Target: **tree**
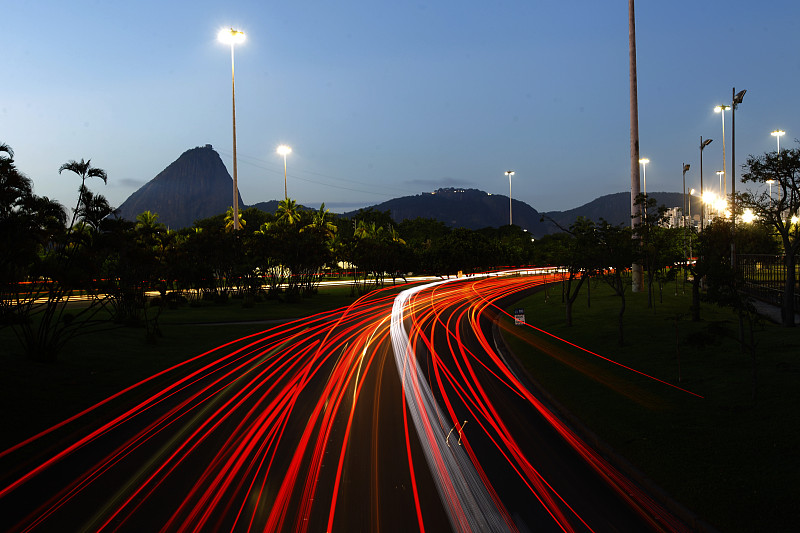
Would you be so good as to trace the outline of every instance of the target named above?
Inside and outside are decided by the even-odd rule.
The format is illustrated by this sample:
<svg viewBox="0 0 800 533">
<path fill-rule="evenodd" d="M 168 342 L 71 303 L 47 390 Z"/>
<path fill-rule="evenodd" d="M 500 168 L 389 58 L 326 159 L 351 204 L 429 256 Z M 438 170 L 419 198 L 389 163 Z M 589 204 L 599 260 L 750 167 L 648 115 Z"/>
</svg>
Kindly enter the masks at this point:
<svg viewBox="0 0 800 533">
<path fill-rule="evenodd" d="M 77 204 L 70 224 L 68 229 L 71 230 L 75 223 L 81 206 L 85 199 L 85 195 L 88 189 L 86 187 L 86 180 L 93 177 L 100 178 L 105 183 L 107 183 L 107 173 L 102 169 L 90 166 L 91 160 L 82 160 L 79 162 L 72 160 L 62 165 L 59 169 L 59 175 L 65 170 L 71 171 L 81 177 L 81 185 L 79 189 L 79 195 Z"/>
<path fill-rule="evenodd" d="M 657 206 L 656 200 L 644 194 L 639 194 L 635 200 L 635 205 L 639 207 L 643 216 L 641 222 L 635 224 L 633 230 L 640 244 L 637 249 L 639 261 L 647 271 L 648 297 L 648 307 L 653 307 L 653 282 L 658 274 L 663 272 L 666 267 L 672 266 L 683 258 L 682 243 L 682 233 L 680 229 L 663 227 L 667 211 L 665 205 Z M 659 276 L 659 281 L 663 280 L 665 276 Z"/>
<path fill-rule="evenodd" d="M 280 201 L 276 213 L 276 222 L 284 224 L 292 225 L 296 223 L 300 220 L 300 210 L 295 200 L 288 198 Z"/>
<path fill-rule="evenodd" d="M 84 192 L 84 196 L 80 207 L 76 212 L 79 220 L 89 226 L 95 231 L 99 231 L 102 223 L 106 217 L 114 212 L 114 210 L 103 195 L 96 195 L 87 189 Z"/>
<path fill-rule="evenodd" d="M 601 278 L 615 293 L 620 299 L 620 309 L 618 315 L 618 342 L 621 347 L 624 342 L 623 316 L 626 309 L 626 289 L 630 284 L 624 276 L 633 262 L 634 256 L 634 246 L 631 236 L 631 228 L 625 225 L 615 226 L 602 219 L 595 230 L 598 241 L 598 261 L 599 267 L 598 271 Z"/>
<path fill-rule="evenodd" d="M 597 268 L 597 240 L 595 222 L 579 216 L 574 223 L 566 230 L 553 220 L 549 219 L 566 233 L 553 235 L 540 241 L 547 249 L 543 256 L 546 263 L 564 268 L 568 271 L 566 277 L 562 276 L 562 290 L 566 322 L 568 326 L 572 326 L 572 308 L 582 286 L 591 276 Z"/>
<path fill-rule="evenodd" d="M 797 255 L 800 250 L 800 225 L 797 220 L 800 213 L 800 148 L 785 149 L 780 152 L 769 152 L 759 156 L 749 156 L 744 167 L 741 182 L 756 184 L 763 187 L 758 192 L 749 190 L 737 194 L 736 203 L 741 210 L 750 209 L 760 223 L 770 228 L 780 239 L 784 253 L 785 279 L 782 300 L 782 325 L 793 328 L 795 313 L 794 296 L 796 288 L 796 267 Z M 767 190 L 766 183 L 771 180 L 778 193 L 778 199 L 771 198 Z"/>
</svg>

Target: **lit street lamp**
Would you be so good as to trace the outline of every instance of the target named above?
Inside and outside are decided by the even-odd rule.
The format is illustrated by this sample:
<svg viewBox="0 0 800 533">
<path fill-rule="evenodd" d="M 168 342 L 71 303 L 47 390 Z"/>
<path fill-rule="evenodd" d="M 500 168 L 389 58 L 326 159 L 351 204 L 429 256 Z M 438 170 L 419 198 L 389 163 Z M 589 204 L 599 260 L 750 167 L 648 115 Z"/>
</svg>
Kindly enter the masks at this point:
<svg viewBox="0 0 800 533">
<path fill-rule="evenodd" d="M 723 186 L 723 177 L 725 173 L 724 170 L 720 170 L 716 171 L 717 176 L 718 174 L 719 180 L 719 191 L 720 197 L 724 198 L 725 194 L 722 188 Z"/>
<path fill-rule="evenodd" d="M 230 44 L 231 52 L 232 92 L 233 141 L 233 207 L 234 229 L 239 231 L 240 227 L 238 212 L 238 192 L 237 169 L 236 138 L 235 103 L 234 45 L 245 40 L 245 34 L 241 31 L 230 28 L 221 30 L 218 34 L 218 40 L 226 44 Z"/>
<path fill-rule="evenodd" d="M 731 226 L 732 230 L 731 247 L 731 266 L 735 272 L 736 266 L 736 251 L 735 247 L 736 219 L 736 177 L 735 154 L 735 112 L 741 102 L 742 103 L 746 90 L 742 90 L 736 94 L 735 87 L 732 90 L 732 175 L 731 196 Z"/>
<path fill-rule="evenodd" d="M 511 177 L 516 173 L 512 170 L 505 171 L 505 175 L 507 175 L 509 179 L 509 225 L 512 225 L 512 200 Z"/>
<path fill-rule="evenodd" d="M 283 156 L 284 164 L 284 175 L 285 195 L 285 199 L 289 200 L 288 199 L 287 176 L 286 168 L 287 170 L 286 159 L 287 155 L 293 151 L 290 146 L 284 145 L 280 145 L 277 149 L 277 153 Z"/>
<path fill-rule="evenodd" d="M 775 180 L 769 179 L 771 180 L 766 180 L 766 184 L 767 183 L 769 187 L 770 206 L 771 208 L 773 204 L 772 187 L 772 186 L 775 182 Z"/>
<path fill-rule="evenodd" d="M 646 196 L 647 193 L 646 188 L 646 165 L 651 161 L 647 158 L 641 158 L 638 162 L 642 165 L 643 171 L 643 192 Z"/>
<path fill-rule="evenodd" d="M 706 139 L 704 140 L 701 135 L 700 140 L 701 140 L 700 145 L 700 192 L 701 198 L 704 194 L 703 177 L 703 152 L 704 148 L 710 144 L 714 139 Z M 704 219 L 705 215 L 703 203 L 701 201 L 701 208 L 700 231 L 702 232 L 704 225 Z"/>
<path fill-rule="evenodd" d="M 778 155 L 780 152 L 780 137 L 784 135 L 786 131 L 780 130 L 776 130 L 771 132 L 771 135 L 776 137 L 777 143 L 777 149 Z"/>
<path fill-rule="evenodd" d="M 721 114 L 722 120 L 722 139 L 723 147 L 722 145 L 723 159 L 723 175 L 725 176 L 724 187 L 722 194 L 723 197 L 727 195 L 727 174 L 725 144 L 725 128 L 724 111 L 728 110 L 732 106 L 724 105 L 719 105 L 714 108 L 714 111 Z"/>
<path fill-rule="evenodd" d="M 695 194 L 696 190 L 692 187 L 689 191 L 688 206 L 688 210 L 690 225 L 694 226 L 693 225 L 691 213 L 691 197 Z M 689 237 L 689 258 L 693 257 L 692 248 L 692 235 L 690 230 Z"/>
<path fill-rule="evenodd" d="M 687 247 L 687 229 L 686 208 L 687 200 L 686 193 L 685 174 L 690 170 L 690 165 L 684 163 L 682 171 L 682 188 L 684 192 L 684 202 L 682 214 L 684 229 L 684 288 L 685 286 L 685 282 L 688 274 L 687 271 L 688 262 Z"/>
</svg>

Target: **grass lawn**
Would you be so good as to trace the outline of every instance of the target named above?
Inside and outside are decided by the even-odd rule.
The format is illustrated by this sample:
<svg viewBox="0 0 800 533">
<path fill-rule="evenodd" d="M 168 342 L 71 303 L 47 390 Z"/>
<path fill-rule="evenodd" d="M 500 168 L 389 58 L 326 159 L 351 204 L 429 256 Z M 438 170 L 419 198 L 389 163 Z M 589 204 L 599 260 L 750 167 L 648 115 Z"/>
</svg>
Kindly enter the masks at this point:
<svg viewBox="0 0 800 533">
<path fill-rule="evenodd" d="M 251 307 L 244 307 L 242 299 L 229 299 L 224 305 L 205 302 L 198 306 L 182 305 L 175 309 L 165 309 L 159 318 L 162 334 L 153 344 L 146 341 L 145 327 L 118 327 L 108 330 L 100 330 L 74 338 L 54 364 L 36 364 L 24 358 L 20 347 L 10 328 L 0 329 L 0 404 L 3 428 L 0 432 L 0 450 L 43 430 L 137 382 L 165 369 L 222 344 L 272 327 L 270 320 L 297 318 L 348 305 L 355 300 L 348 287 L 323 287 L 313 297 L 291 302 L 272 300 L 257 302 Z"/>
<path fill-rule="evenodd" d="M 800 330 L 762 322 L 756 328 L 757 396 L 753 400 L 753 360 L 750 353 L 739 350 L 737 317 L 729 310 L 703 303 L 700 322 L 692 322 L 688 312 L 691 294 L 671 285 L 664 288 L 663 302 L 648 310 L 646 293 L 628 294 L 625 316 L 625 345 L 618 346 L 617 317 L 620 300 L 602 285 L 592 283 L 590 303 L 585 288 L 574 305 L 572 327 L 566 327 L 559 286 L 550 287 L 548 302 L 543 291 L 511 305 L 506 311 L 523 306 L 528 323 L 621 364 L 703 396 L 699 398 L 578 349 L 529 327 L 516 327 L 508 317 L 503 324 L 503 336 L 536 381 L 567 410 L 616 451 L 704 521 L 722 531 L 794 531 L 800 494 L 800 454 L 797 447 L 800 436 Z"/>
</svg>

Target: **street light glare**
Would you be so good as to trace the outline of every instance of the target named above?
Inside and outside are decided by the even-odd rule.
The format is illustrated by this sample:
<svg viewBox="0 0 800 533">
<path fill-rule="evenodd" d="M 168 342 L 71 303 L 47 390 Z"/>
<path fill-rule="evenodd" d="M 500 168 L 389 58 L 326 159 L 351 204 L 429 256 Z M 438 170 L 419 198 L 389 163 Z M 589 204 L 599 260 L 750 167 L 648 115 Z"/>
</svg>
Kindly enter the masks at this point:
<svg viewBox="0 0 800 533">
<path fill-rule="evenodd" d="M 292 152 L 292 148 L 286 145 L 280 145 L 277 149 L 277 153 L 284 156 L 289 154 Z"/>
<path fill-rule="evenodd" d="M 771 134 L 773 136 L 779 137 L 784 135 L 785 133 L 785 131 L 781 130 L 774 130 L 776 131 L 772 131 Z"/>
<path fill-rule="evenodd" d="M 730 106 L 726 105 L 719 105 L 714 108 L 714 112 L 718 113 L 725 110 L 730 109 Z"/>
<path fill-rule="evenodd" d="M 218 40 L 223 43 L 228 44 L 237 44 L 245 40 L 245 36 L 244 32 L 236 30 L 231 28 L 220 30 L 218 34 Z"/>
</svg>

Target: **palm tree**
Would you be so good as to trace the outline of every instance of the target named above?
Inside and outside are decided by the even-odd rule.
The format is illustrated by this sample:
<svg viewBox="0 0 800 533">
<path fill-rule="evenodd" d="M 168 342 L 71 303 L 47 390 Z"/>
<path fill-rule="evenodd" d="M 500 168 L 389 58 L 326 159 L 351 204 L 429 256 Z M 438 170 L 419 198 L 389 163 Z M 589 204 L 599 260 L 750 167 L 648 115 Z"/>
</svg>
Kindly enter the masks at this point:
<svg viewBox="0 0 800 533">
<path fill-rule="evenodd" d="M 87 190 L 85 183 L 88 178 L 96 177 L 102 179 L 104 183 L 107 183 L 107 174 L 103 169 L 92 167 L 89 160 L 84 161 L 82 158 L 80 162 L 72 160 L 62 165 L 59 169 L 59 175 L 64 169 L 77 174 L 82 178 L 81 186 L 79 190 L 79 195 L 78 202 L 74 211 L 72 220 L 70 224 L 69 229 L 71 230 L 74 225 L 77 216 Z"/>
<path fill-rule="evenodd" d="M 0 218 L 7 218 L 17 208 L 32 194 L 32 181 L 21 173 L 16 167 L 13 160 L 14 153 L 10 146 L 4 144 L 0 144 L 0 153 L 7 154 L 0 158 Z"/>
<path fill-rule="evenodd" d="M 228 208 L 225 217 L 225 231 L 232 231 L 237 230 L 234 221 L 233 208 L 232 206 Z M 246 225 L 246 221 L 243 217 L 242 212 L 238 212 L 237 216 L 239 223 L 239 227 L 242 228 Z"/>
<path fill-rule="evenodd" d="M 136 231 L 144 231 L 151 233 L 165 229 L 165 224 L 157 222 L 159 215 L 148 210 L 137 215 L 136 220 Z"/>
<path fill-rule="evenodd" d="M 323 203 L 318 211 L 314 211 L 310 222 L 299 231 L 302 233 L 308 230 L 314 230 L 318 231 L 328 240 L 332 239 L 336 232 L 338 227 L 330 221 L 330 214 L 329 210 L 325 208 L 325 204 Z"/>
<path fill-rule="evenodd" d="M 88 190 L 85 190 L 82 204 L 77 213 L 81 221 L 92 227 L 95 231 L 99 231 L 101 222 L 114 211 L 109 204 L 107 200 L 103 195 L 95 194 Z"/>
<path fill-rule="evenodd" d="M 300 212 L 297 204 L 295 200 L 288 198 L 280 201 L 277 210 L 277 222 L 292 225 L 300 220 Z"/>
</svg>

